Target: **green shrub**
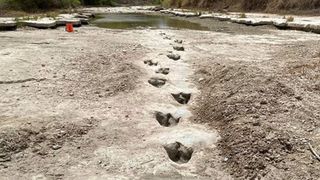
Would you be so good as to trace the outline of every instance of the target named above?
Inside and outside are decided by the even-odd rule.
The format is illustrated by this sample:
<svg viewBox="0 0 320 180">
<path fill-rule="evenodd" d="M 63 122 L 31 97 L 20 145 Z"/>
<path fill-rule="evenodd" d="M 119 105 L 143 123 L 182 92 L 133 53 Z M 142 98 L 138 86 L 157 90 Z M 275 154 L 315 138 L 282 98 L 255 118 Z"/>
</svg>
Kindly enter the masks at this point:
<svg viewBox="0 0 320 180">
<path fill-rule="evenodd" d="M 81 2 L 85 5 L 112 5 L 115 3 L 111 0 L 84 0 Z"/>
<path fill-rule="evenodd" d="M 43 10 L 59 8 L 64 8 L 75 7 L 81 5 L 80 0 L 0 0 L 0 6 L 2 6 L 6 8 L 17 10 L 31 11 L 38 10 Z"/>
</svg>

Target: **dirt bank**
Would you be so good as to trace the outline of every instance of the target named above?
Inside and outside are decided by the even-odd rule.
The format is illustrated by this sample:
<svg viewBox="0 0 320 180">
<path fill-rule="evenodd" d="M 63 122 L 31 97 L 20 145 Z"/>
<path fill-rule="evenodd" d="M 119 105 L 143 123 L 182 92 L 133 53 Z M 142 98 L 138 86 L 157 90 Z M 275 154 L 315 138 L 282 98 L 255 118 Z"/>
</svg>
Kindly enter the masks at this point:
<svg viewBox="0 0 320 180">
<path fill-rule="evenodd" d="M 199 81 L 202 95 L 198 100 L 196 122 L 207 123 L 214 127 L 219 129 L 222 136 L 219 147 L 225 157 L 225 165 L 235 177 L 243 179 L 261 177 L 268 179 L 294 179 L 317 178 L 319 174 L 318 162 L 311 153 L 306 142 L 311 142 L 312 146 L 319 147 L 318 139 L 319 135 L 319 121 L 320 115 L 318 110 L 320 106 L 319 77 L 319 40 L 313 41 L 312 35 L 304 33 L 273 31 L 268 35 L 238 35 L 228 36 L 220 34 L 205 40 L 192 42 L 203 54 L 210 53 L 207 58 L 198 59 L 195 63 L 197 70 L 195 80 Z"/>
</svg>

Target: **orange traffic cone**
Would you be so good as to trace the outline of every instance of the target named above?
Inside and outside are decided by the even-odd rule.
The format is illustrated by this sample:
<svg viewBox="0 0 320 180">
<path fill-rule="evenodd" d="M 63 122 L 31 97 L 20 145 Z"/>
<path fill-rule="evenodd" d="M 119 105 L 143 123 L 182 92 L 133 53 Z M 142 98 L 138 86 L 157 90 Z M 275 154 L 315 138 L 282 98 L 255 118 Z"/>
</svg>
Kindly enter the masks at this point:
<svg viewBox="0 0 320 180">
<path fill-rule="evenodd" d="M 73 25 L 72 23 L 67 23 L 66 26 L 66 31 L 69 32 L 74 32 Z"/>
</svg>

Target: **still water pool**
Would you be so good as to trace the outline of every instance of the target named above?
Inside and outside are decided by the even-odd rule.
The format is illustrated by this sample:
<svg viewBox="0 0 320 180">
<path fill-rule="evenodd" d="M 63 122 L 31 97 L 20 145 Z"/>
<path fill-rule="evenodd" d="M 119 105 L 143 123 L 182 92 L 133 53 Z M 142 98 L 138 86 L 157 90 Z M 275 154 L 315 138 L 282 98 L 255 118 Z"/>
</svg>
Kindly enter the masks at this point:
<svg viewBox="0 0 320 180">
<path fill-rule="evenodd" d="M 176 29 L 182 29 L 203 30 L 207 30 L 207 28 L 202 26 L 199 24 L 187 21 L 188 20 L 182 20 L 173 18 L 166 16 L 149 15 L 141 14 L 102 14 L 104 15 L 99 15 L 97 19 L 95 19 L 92 23 L 98 27 L 114 29 L 133 29 L 142 28 L 165 29 L 169 29 L 167 28 Z"/>
</svg>

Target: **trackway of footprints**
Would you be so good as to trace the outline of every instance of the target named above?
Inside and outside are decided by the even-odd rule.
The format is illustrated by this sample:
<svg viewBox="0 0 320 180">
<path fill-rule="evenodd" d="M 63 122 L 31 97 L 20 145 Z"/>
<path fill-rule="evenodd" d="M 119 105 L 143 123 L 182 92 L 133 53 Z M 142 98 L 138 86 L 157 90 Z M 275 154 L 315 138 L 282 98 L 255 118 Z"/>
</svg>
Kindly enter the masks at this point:
<svg viewBox="0 0 320 180">
<path fill-rule="evenodd" d="M 194 151 L 191 147 L 188 147 L 177 141 L 176 142 L 163 145 L 163 147 L 167 153 L 169 158 L 174 162 L 181 164 L 187 163 L 191 158 Z M 167 113 L 156 111 L 155 114 L 155 118 L 161 126 L 166 127 L 170 127 L 177 126 L 182 118 L 180 117 L 174 117 L 171 113 Z M 172 45 L 174 52 L 171 51 L 167 56 L 170 60 L 177 61 L 181 59 L 181 56 L 175 52 L 184 51 L 186 50 L 182 44 L 184 42 L 181 40 L 174 40 L 175 45 Z M 174 93 L 171 94 L 172 98 L 180 104 L 184 105 L 188 104 L 191 97 L 191 93 L 180 92 L 176 94 Z M 167 83 L 168 79 L 156 77 L 151 77 L 148 81 L 149 84 L 157 88 L 161 88 Z M 157 74 L 169 75 L 171 69 L 168 67 L 163 68 L 159 68 L 154 72 Z M 147 60 L 143 63 L 150 66 L 158 66 L 160 62 L 155 62 L 152 60 Z M 165 33 L 160 33 L 161 36 L 167 37 Z"/>
</svg>

